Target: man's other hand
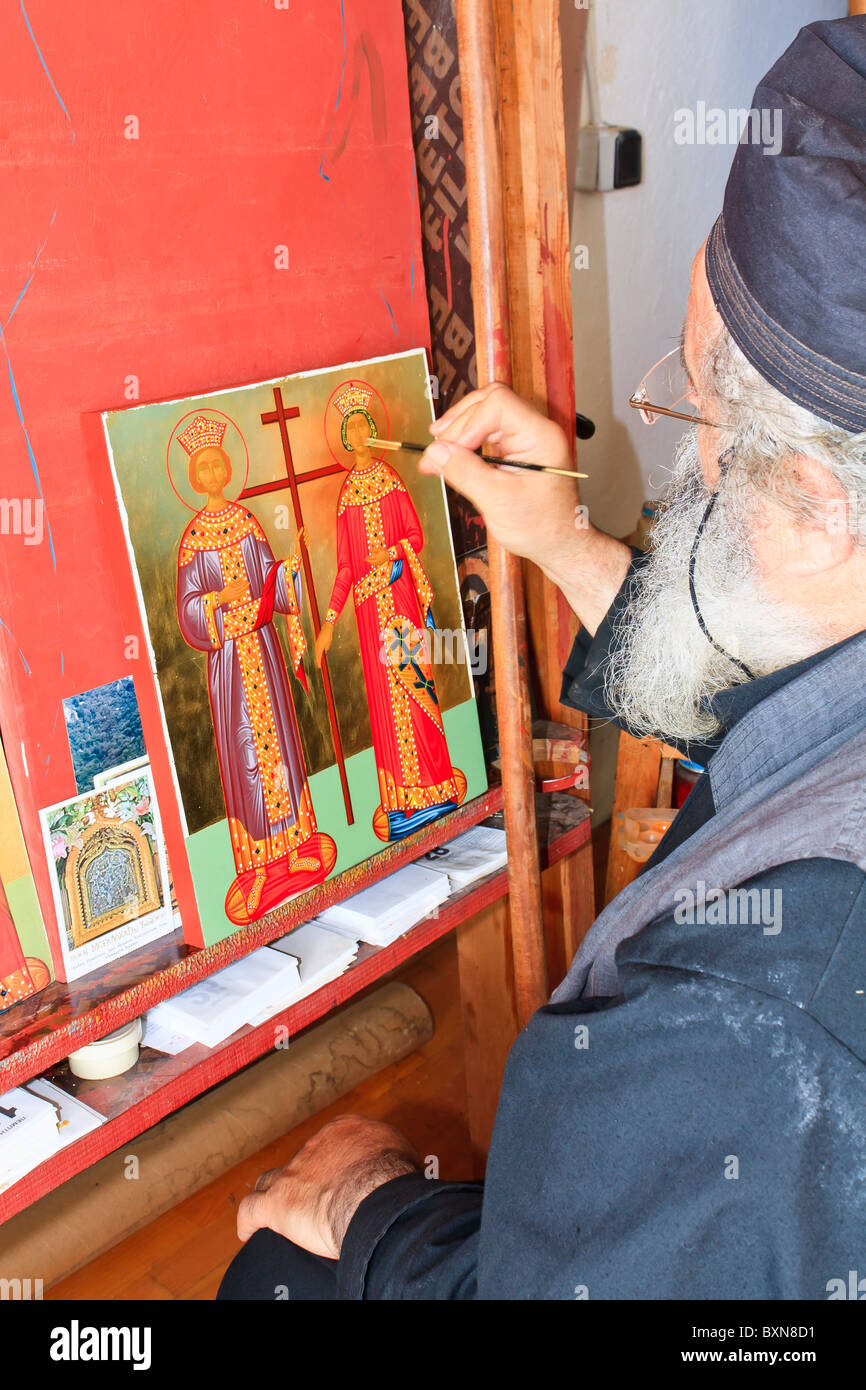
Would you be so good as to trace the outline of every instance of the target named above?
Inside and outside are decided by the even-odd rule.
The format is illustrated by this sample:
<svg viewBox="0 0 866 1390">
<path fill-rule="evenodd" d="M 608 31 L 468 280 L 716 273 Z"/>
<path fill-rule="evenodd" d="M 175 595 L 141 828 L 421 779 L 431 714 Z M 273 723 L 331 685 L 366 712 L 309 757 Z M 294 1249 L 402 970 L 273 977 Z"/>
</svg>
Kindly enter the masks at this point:
<svg viewBox="0 0 866 1390">
<path fill-rule="evenodd" d="M 242 1199 L 237 1213 L 238 1238 L 244 1243 L 256 1230 L 267 1227 L 316 1255 L 338 1259 L 345 1233 L 358 1206 L 374 1189 L 399 1176 L 424 1170 L 421 1159 L 411 1142 L 391 1125 L 348 1113 L 329 1123 L 307 1141 L 290 1162 L 283 1167 L 263 1173 L 256 1182 L 254 1191 Z"/>
</svg>

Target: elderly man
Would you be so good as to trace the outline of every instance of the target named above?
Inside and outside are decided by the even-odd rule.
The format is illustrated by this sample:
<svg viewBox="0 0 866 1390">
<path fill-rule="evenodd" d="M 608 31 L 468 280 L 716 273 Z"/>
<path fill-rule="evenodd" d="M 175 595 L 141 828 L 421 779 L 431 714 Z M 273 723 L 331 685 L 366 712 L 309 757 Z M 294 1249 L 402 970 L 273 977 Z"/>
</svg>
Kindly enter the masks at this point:
<svg viewBox="0 0 866 1390">
<path fill-rule="evenodd" d="M 721 215 L 693 262 L 681 356 L 696 421 L 681 444 L 649 557 L 579 525 L 568 480 L 493 469 L 473 452 L 485 443 L 501 455 L 567 467 L 569 446 L 559 429 L 500 385 L 472 393 L 441 417 L 422 463 L 475 501 L 497 541 L 536 562 L 565 594 L 583 624 L 563 684 L 564 701 L 636 732 L 664 736 L 709 766 L 645 870 L 598 918 L 559 987 L 518 1038 L 507 1065 L 484 1184 L 426 1181 L 411 1144 L 390 1127 L 347 1116 L 324 1129 L 240 1206 L 239 1235 L 248 1242 L 225 1278 L 221 1296 L 364 1298 L 710 1298 L 823 1299 L 847 1295 L 851 1270 L 866 1269 L 866 319 L 861 262 L 866 236 L 866 19 L 806 27 L 757 89 L 753 106 L 782 111 L 782 152 L 772 157 L 745 143 L 737 149 Z"/>
</svg>

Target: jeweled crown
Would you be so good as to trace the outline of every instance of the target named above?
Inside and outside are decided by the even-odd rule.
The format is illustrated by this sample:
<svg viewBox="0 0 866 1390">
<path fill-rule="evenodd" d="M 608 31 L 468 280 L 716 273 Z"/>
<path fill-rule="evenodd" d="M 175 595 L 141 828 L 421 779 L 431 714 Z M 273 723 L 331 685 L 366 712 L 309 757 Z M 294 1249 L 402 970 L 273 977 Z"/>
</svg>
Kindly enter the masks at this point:
<svg viewBox="0 0 866 1390">
<path fill-rule="evenodd" d="M 343 418 L 353 410 L 368 410 L 370 398 L 372 393 L 370 389 L 365 389 L 361 384 L 352 383 L 335 399 L 334 404 Z"/>
<path fill-rule="evenodd" d="M 227 423 L 203 416 L 196 416 L 188 427 L 181 433 L 177 435 L 178 441 L 190 457 L 199 450 L 206 447 L 221 447 Z"/>
</svg>

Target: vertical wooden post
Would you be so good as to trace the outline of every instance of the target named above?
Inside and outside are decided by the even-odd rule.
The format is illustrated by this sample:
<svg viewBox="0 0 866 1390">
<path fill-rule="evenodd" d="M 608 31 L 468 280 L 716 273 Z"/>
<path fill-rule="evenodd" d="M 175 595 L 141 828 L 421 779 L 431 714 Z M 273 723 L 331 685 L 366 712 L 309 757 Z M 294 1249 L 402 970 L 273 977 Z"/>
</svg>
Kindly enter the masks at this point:
<svg viewBox="0 0 866 1390">
<path fill-rule="evenodd" d="M 518 1032 L 513 955 L 513 940 L 510 923 L 509 900 L 505 897 L 459 925 L 457 939 L 457 953 L 464 1035 L 463 1052 L 467 1099 L 467 1118 L 473 1156 L 474 1176 L 483 1177 L 508 1052 Z"/>
<path fill-rule="evenodd" d="M 508 275 L 513 382 L 516 392 L 559 423 L 575 448 L 575 411 L 569 211 L 570 200 L 566 158 L 565 102 L 559 0 L 494 0 L 498 40 L 498 89 L 504 169 L 503 199 L 509 262 Z M 577 629 L 577 620 L 563 596 L 538 568 L 525 562 L 526 598 L 538 715 L 585 729 L 586 716 L 559 704 L 561 674 Z M 569 53 L 570 115 L 575 124 L 579 119 L 579 92 L 588 11 L 564 7 L 563 20 L 570 45 L 580 54 Z"/>
<path fill-rule="evenodd" d="M 588 12 L 555 0 L 493 0 L 498 40 L 498 92 L 504 179 L 503 197 L 508 259 L 511 364 L 515 391 L 560 424 L 575 449 L 575 401 L 571 282 L 570 187 L 566 146 L 577 135 Z M 533 563 L 525 561 L 524 578 L 532 683 L 536 715 L 586 730 L 586 716 L 559 703 L 562 672 L 579 625 L 564 596 Z M 542 878 L 548 972 L 551 984 L 558 983 L 594 916 L 592 845 L 577 850 L 578 866 L 568 856 Z M 567 91 L 564 81 L 564 44 L 568 73 Z M 590 799 L 588 789 L 577 794 Z"/>
<path fill-rule="evenodd" d="M 520 561 L 489 540 L 492 639 L 495 659 L 497 707 L 510 872 L 509 898 L 518 1020 L 521 1027 L 547 998 L 540 873 L 536 827 L 525 604 Z M 458 44 L 467 177 L 467 191 L 478 380 L 482 386 L 496 380 L 511 385 L 507 265 L 497 87 L 497 41 L 492 0 L 457 0 Z"/>
<path fill-rule="evenodd" d="M 637 876 L 640 866 L 619 847 L 618 834 L 621 824 L 620 813 L 629 808 L 647 807 L 655 805 L 662 758 L 660 742 L 650 739 L 636 739 L 622 732 L 619 739 L 604 902 L 608 903 Z"/>
</svg>

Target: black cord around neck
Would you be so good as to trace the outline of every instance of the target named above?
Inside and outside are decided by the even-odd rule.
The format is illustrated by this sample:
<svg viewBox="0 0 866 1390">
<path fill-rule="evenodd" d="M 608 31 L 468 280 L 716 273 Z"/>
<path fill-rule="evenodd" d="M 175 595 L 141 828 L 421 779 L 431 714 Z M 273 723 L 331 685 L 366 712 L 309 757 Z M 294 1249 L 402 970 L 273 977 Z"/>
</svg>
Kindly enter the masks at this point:
<svg viewBox="0 0 866 1390">
<path fill-rule="evenodd" d="M 695 569 L 698 550 L 701 538 L 716 502 L 727 471 L 735 456 L 735 448 L 731 445 L 718 459 L 720 474 L 719 481 L 707 504 L 692 545 L 688 569 L 689 592 L 695 616 L 703 635 L 712 646 L 742 671 L 748 679 L 755 679 L 756 675 L 747 665 L 732 655 L 713 638 L 700 611 L 695 588 Z"/>
</svg>

